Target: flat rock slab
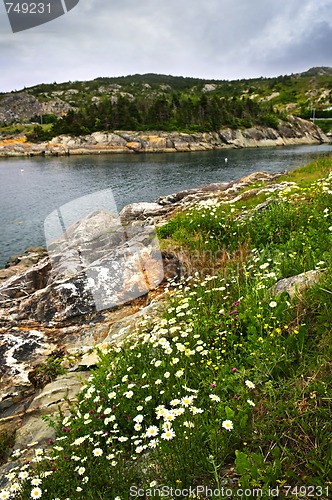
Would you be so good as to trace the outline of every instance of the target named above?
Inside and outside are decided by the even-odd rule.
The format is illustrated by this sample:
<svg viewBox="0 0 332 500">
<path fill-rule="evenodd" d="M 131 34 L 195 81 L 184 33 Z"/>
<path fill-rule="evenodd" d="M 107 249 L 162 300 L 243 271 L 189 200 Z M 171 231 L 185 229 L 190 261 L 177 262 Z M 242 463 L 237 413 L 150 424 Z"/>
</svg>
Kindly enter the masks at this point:
<svg viewBox="0 0 332 500">
<path fill-rule="evenodd" d="M 55 435 L 54 429 L 50 427 L 48 423 L 43 421 L 41 416 L 57 413 L 59 404 L 64 411 L 68 400 L 73 402 L 80 391 L 85 380 L 91 375 L 90 372 L 80 372 L 79 374 L 69 373 L 59 377 L 54 381 L 44 387 L 43 391 L 34 398 L 24 417 L 22 425 L 16 432 L 15 444 L 14 449 L 22 449 L 26 448 L 27 444 L 33 442 L 37 441 L 40 446 L 46 445 L 50 439 L 54 439 Z"/>
<path fill-rule="evenodd" d="M 78 374 L 72 373 L 68 373 L 59 377 L 54 381 L 46 385 L 40 394 L 37 395 L 32 402 L 27 411 L 27 415 L 31 414 L 31 413 L 43 415 L 52 413 L 57 409 L 57 405 L 64 402 L 66 397 L 67 400 L 73 401 L 76 397 L 82 386 L 82 383 L 92 374 L 88 372 L 81 372 Z"/>
</svg>

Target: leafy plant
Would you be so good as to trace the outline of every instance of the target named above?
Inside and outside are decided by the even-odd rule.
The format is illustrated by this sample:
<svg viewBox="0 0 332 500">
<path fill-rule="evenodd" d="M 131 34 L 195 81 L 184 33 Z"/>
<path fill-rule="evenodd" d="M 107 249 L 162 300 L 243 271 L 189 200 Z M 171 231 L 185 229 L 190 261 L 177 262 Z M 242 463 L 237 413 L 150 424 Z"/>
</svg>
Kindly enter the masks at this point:
<svg viewBox="0 0 332 500">
<path fill-rule="evenodd" d="M 36 366 L 29 374 L 29 379 L 32 384 L 37 388 L 43 387 L 47 384 L 55 379 L 59 375 L 66 373 L 66 370 L 62 366 L 62 361 L 61 357 L 56 357 L 52 356 L 47 358 L 47 361 Z"/>
<path fill-rule="evenodd" d="M 8 458 L 10 449 L 13 447 L 15 440 L 15 433 L 11 433 L 6 430 L 4 430 L 0 432 L 0 465 L 6 462 Z"/>
</svg>

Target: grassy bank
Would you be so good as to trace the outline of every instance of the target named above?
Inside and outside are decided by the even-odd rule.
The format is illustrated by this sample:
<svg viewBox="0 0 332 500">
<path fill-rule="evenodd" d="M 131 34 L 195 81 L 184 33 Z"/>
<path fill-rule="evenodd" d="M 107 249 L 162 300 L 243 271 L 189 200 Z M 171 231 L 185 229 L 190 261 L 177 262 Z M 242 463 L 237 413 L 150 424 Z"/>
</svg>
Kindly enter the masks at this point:
<svg viewBox="0 0 332 500">
<path fill-rule="evenodd" d="M 0 498 L 95 499 L 124 499 L 137 496 L 146 498 L 163 493 L 163 498 L 241 498 L 240 489 L 246 490 L 245 498 L 272 498 L 271 487 L 282 498 L 328 498 L 332 491 L 331 410 L 332 237 L 332 159 L 324 159 L 289 174 L 283 191 L 269 188 L 236 203 L 226 204 L 219 201 L 203 202 L 183 213 L 178 214 L 158 231 L 163 246 L 183 254 L 188 274 L 181 280 L 168 283 L 169 294 L 163 318 L 145 317 L 139 330 L 100 353 L 101 362 L 86 385 L 71 413 L 55 421 L 59 436 L 48 451 L 36 448 L 33 461 L 10 472 L 11 485 L 0 494 Z M 301 294 L 272 293 L 276 281 L 310 270 L 317 270 L 321 279 Z"/>
</svg>

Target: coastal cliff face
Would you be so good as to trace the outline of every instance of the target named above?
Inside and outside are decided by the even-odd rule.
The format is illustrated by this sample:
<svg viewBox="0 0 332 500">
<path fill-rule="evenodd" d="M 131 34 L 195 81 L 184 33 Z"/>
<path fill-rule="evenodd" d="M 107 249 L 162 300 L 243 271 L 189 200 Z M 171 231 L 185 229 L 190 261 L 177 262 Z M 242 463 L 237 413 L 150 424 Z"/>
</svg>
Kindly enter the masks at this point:
<svg viewBox="0 0 332 500">
<path fill-rule="evenodd" d="M 62 114 L 67 112 L 72 108 L 69 104 L 55 96 L 50 102 L 41 102 L 34 96 L 26 92 L 22 92 L 20 93 L 7 94 L 0 100 L 0 123 L 9 123 L 30 120 L 33 116 L 51 113 L 57 116 L 62 116 Z"/>
<path fill-rule="evenodd" d="M 0 141 L 0 156 L 65 155 L 84 154 L 117 153 L 177 152 L 185 152 L 232 148 L 263 147 L 308 144 L 328 143 L 329 139 L 316 125 L 300 118 L 291 116 L 287 122 L 280 121 L 278 129 L 266 127 L 256 127 L 245 129 L 223 129 L 216 132 L 195 133 L 191 134 L 176 132 L 165 132 L 161 131 L 149 132 L 114 131 L 114 133 L 96 132 L 90 135 L 75 137 L 64 135 L 54 138 L 50 141 L 39 144 L 26 142 L 24 138 Z"/>
</svg>

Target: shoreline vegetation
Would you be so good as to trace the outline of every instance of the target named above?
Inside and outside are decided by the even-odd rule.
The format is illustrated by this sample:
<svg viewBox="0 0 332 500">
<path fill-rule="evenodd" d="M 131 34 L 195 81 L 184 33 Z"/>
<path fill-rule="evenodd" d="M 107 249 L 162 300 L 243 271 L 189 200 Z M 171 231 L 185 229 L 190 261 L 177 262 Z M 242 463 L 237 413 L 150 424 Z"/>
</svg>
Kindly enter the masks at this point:
<svg viewBox="0 0 332 500">
<path fill-rule="evenodd" d="M 327 157 L 266 182 L 258 180 L 226 197 L 217 192 L 178 209 L 157 228 L 162 250 L 177 257 L 183 272 L 163 284 L 159 313 L 146 312 L 126 335 L 114 335 L 109 343 L 101 343 L 94 352 L 98 359 L 75 402 L 52 418 L 44 417 L 57 433 L 47 446 L 32 442 L 20 450 L 8 444 L 7 468 L 1 481 L 0 498 L 31 499 L 128 499 L 131 493 L 143 492 L 142 497 L 158 496 L 158 491 L 167 492 L 164 499 L 187 498 L 189 488 L 197 498 L 217 498 L 236 497 L 239 491 L 247 490 L 246 498 L 269 498 L 272 489 L 282 498 L 314 497 L 328 500 L 332 490 L 331 397 L 332 367 L 331 363 L 332 217 L 332 157 Z M 66 371 L 76 362 L 68 355 L 61 365 Z M 55 322 L 51 328 L 61 328 Z"/>
<path fill-rule="evenodd" d="M 275 127 L 261 126 L 255 126 L 243 129 L 227 128 L 209 132 L 169 132 L 160 130 L 143 132 L 127 131 L 122 130 L 111 132 L 98 131 L 91 134 L 79 136 L 61 135 L 40 143 L 31 142 L 25 135 L 19 136 L 2 137 L 0 141 L 0 157 L 39 156 L 60 156 L 113 153 L 128 153 L 185 152 L 223 149 L 232 148 L 263 147 L 293 145 L 330 143 L 329 139 L 320 128 L 311 122 L 298 117 L 289 116 L 287 121 L 277 120 Z"/>
</svg>

